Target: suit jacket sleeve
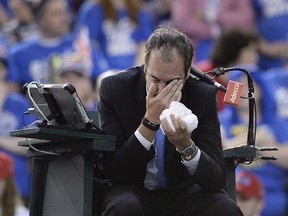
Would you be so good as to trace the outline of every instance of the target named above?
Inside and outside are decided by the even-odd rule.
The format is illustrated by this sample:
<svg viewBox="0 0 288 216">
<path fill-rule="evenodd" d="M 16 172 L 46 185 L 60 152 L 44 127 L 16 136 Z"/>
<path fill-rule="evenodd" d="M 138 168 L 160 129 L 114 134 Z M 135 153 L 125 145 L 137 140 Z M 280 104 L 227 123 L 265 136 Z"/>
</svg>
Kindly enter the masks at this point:
<svg viewBox="0 0 288 216">
<path fill-rule="evenodd" d="M 129 92 L 133 92 L 133 90 L 127 91 L 127 94 L 121 91 L 121 95 L 125 94 L 122 99 L 117 89 L 123 90 L 123 86 L 122 82 L 117 82 L 117 77 L 108 77 L 101 82 L 99 110 L 102 129 L 107 133 L 116 136 L 116 151 L 112 153 L 104 153 L 104 169 L 113 184 L 127 184 L 144 187 L 144 180 L 146 172 L 146 165 L 154 156 L 155 151 L 152 147 L 150 151 L 147 151 L 134 135 L 135 130 L 139 125 L 139 120 L 136 120 L 142 118 L 140 113 L 136 117 L 133 113 L 129 112 L 129 108 L 125 105 L 121 106 L 119 102 L 132 106 Z M 129 88 L 129 86 L 124 86 L 124 88 Z M 118 83 L 122 86 L 118 86 Z"/>
<path fill-rule="evenodd" d="M 202 95 L 206 99 L 201 101 L 204 103 L 198 108 L 202 108 L 202 114 L 198 114 L 199 122 L 198 127 L 192 134 L 192 138 L 198 147 L 201 151 L 201 156 L 198 165 L 197 169 L 193 176 L 195 179 L 204 190 L 211 191 L 215 191 L 219 190 L 223 187 L 225 182 L 224 163 L 220 130 L 220 124 L 218 118 L 217 106 L 216 93 L 217 93 L 216 89 L 211 91 L 206 92 L 207 96 Z"/>
</svg>

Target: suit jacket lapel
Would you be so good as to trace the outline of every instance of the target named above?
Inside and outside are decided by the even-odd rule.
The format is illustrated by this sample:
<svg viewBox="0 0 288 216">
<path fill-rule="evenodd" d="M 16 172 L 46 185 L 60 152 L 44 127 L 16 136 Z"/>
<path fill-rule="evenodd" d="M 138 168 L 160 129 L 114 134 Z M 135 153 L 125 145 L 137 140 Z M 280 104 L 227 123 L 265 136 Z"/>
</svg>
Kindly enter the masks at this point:
<svg viewBox="0 0 288 216">
<path fill-rule="evenodd" d="M 143 117 L 146 111 L 146 94 L 147 96 L 146 89 L 146 85 L 145 74 L 143 71 L 143 73 L 138 81 L 138 83 L 136 85 L 134 97 L 135 101 L 136 101 L 135 106 L 137 113 L 141 115 L 141 119 Z"/>
<path fill-rule="evenodd" d="M 131 107 L 128 107 L 126 117 L 127 115 L 127 121 L 129 121 L 131 127 L 129 128 L 131 129 L 130 133 L 134 133 L 136 127 L 137 129 L 145 113 L 146 109 L 146 90 L 145 86 L 146 86 L 145 76 L 144 71 L 137 83 L 135 83 L 135 91 L 132 100 L 134 101 L 131 103 Z"/>
</svg>

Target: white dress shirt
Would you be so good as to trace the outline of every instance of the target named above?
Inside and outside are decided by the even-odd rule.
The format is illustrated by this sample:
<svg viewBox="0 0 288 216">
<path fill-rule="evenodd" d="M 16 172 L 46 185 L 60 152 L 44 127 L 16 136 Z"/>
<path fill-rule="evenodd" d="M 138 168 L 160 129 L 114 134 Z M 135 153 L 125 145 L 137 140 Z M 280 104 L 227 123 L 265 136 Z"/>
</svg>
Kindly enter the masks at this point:
<svg viewBox="0 0 288 216">
<path fill-rule="evenodd" d="M 159 188 L 158 187 L 158 177 L 157 158 L 157 151 L 155 155 L 155 156 L 152 160 L 148 162 L 146 174 L 144 182 L 144 187 L 151 190 Z M 196 170 L 198 166 L 199 158 L 200 160 L 201 152 L 199 148 L 196 156 L 192 159 L 188 161 L 181 161 L 187 169 L 190 174 L 193 175 Z M 148 152 L 153 144 L 154 146 L 154 139 L 152 143 L 147 140 L 137 129 L 135 132 L 135 136 L 144 147 Z M 155 150 L 156 152 L 156 147 Z"/>
</svg>

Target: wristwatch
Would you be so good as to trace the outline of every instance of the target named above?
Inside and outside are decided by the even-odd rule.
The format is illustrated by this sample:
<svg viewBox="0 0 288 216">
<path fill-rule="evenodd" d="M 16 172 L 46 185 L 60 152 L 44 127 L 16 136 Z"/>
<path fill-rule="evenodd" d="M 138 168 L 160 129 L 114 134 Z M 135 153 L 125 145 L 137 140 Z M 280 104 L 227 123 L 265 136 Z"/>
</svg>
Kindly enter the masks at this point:
<svg viewBox="0 0 288 216">
<path fill-rule="evenodd" d="M 193 159 L 197 152 L 197 147 L 193 141 L 192 144 L 188 146 L 181 150 L 178 150 L 176 147 L 177 152 L 180 154 L 183 159 L 187 161 Z"/>
</svg>

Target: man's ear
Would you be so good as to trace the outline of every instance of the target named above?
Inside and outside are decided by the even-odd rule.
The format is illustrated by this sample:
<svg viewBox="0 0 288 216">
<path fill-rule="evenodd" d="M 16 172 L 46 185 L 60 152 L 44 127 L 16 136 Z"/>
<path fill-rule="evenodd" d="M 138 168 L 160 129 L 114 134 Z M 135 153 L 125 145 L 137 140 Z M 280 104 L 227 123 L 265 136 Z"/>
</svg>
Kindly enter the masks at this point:
<svg viewBox="0 0 288 216">
<path fill-rule="evenodd" d="M 146 74 L 147 68 L 147 67 L 144 63 L 143 68 L 145 74 Z"/>
</svg>

